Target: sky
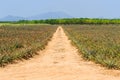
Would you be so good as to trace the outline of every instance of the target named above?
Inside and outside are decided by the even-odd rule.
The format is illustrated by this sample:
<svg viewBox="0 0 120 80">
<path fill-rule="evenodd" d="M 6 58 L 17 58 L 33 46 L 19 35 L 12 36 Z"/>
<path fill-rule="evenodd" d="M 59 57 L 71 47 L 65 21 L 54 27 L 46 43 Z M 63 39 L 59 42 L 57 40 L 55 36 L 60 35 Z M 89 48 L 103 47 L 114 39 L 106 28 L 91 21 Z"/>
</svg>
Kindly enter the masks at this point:
<svg viewBox="0 0 120 80">
<path fill-rule="evenodd" d="M 91 18 L 120 18 L 120 0 L 0 0 L 0 18 L 4 17 L 8 15 L 19 16 L 23 17 L 27 17 L 37 15 L 42 13 L 51 12 L 64 12 L 74 17 L 79 17 L 86 18 L 84 17 Z"/>
</svg>

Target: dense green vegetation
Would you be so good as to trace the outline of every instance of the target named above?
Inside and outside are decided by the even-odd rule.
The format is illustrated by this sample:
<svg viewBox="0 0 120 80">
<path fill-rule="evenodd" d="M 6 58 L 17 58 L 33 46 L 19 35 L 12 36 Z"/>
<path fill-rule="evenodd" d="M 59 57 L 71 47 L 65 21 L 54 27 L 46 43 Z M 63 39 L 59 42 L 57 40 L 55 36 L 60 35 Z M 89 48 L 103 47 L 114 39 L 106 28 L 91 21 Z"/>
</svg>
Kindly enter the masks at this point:
<svg viewBox="0 0 120 80">
<path fill-rule="evenodd" d="M 100 19 L 96 18 L 90 19 L 92 18 L 73 18 L 69 19 L 54 19 L 40 20 L 30 20 L 32 21 L 27 20 L 23 20 L 16 22 L 13 23 L 25 23 L 30 24 L 28 23 L 35 24 L 40 24 L 38 23 L 47 24 L 120 24 L 120 19 Z"/>
<path fill-rule="evenodd" d="M 120 25 L 67 25 L 69 26 L 64 26 L 64 28 L 66 32 L 69 37 L 78 48 L 82 54 L 82 55 L 85 59 L 95 61 L 97 63 L 99 63 L 109 68 L 120 69 Z"/>
<path fill-rule="evenodd" d="M 44 49 L 44 47 L 50 39 L 55 31 L 57 27 L 50 25 L 3 25 L 1 26 L 0 27 L 0 66 L 3 66 L 8 63 L 12 62 L 17 59 L 27 59 L 34 56 L 34 55 L 38 53 L 35 52 L 41 49 Z"/>
</svg>

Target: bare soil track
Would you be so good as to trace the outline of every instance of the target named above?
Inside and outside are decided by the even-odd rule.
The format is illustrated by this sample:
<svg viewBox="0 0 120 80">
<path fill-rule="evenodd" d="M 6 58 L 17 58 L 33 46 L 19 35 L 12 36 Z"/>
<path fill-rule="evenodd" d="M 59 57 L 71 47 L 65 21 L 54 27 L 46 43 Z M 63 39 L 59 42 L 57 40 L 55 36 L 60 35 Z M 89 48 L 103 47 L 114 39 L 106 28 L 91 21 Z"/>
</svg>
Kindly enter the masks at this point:
<svg viewBox="0 0 120 80">
<path fill-rule="evenodd" d="M 8 66 L 4 68 L 0 68 L 0 80 L 120 80 L 120 71 L 116 70 L 108 70 L 99 66 L 100 65 L 95 64 L 91 62 L 84 61 L 80 56 L 75 47 L 71 45 L 70 40 L 68 40 L 68 38 L 65 34 L 62 28 L 63 27 L 58 27 L 58 28 L 55 33 L 52 39 L 49 43 L 45 50 L 39 52 L 40 55 L 36 56 L 33 58 L 29 60 L 15 64 L 8 65 Z"/>
</svg>

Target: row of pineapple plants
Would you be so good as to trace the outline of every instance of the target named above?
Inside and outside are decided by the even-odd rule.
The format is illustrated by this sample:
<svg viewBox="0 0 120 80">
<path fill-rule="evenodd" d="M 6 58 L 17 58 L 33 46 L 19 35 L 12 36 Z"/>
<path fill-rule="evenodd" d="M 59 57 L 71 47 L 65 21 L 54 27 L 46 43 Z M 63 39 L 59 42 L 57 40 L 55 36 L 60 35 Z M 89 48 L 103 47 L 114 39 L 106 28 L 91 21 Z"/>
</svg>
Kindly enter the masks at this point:
<svg viewBox="0 0 120 80">
<path fill-rule="evenodd" d="M 93 61 L 107 67 L 107 68 L 116 69 L 120 69 L 120 25 L 67 25 L 69 26 L 64 26 L 64 28 L 67 34 L 72 41 L 77 47 L 79 50 L 81 54 L 82 52 L 82 56 L 84 59 Z"/>
<path fill-rule="evenodd" d="M 55 31 L 57 27 L 56 26 L 48 25 L 26 25 L 23 24 L 19 25 L 4 25 L 0 26 L 0 66 L 4 66 L 9 63 L 13 63 L 15 60 L 30 59 L 28 58 L 32 57 L 37 54 L 37 50 L 38 51 L 45 48 L 45 46 L 52 36 Z"/>
</svg>

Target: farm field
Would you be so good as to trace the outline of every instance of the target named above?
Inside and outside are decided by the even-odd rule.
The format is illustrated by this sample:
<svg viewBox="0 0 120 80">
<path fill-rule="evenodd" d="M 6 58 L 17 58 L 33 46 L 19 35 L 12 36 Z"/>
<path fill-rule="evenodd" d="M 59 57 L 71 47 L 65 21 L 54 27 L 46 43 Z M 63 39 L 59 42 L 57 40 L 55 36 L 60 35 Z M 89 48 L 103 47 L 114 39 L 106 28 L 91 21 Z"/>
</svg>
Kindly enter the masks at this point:
<svg viewBox="0 0 120 80">
<path fill-rule="evenodd" d="M 20 62 L 16 64 L 12 64 L 8 65 L 4 68 L 0 68 L 0 80 L 37 80 L 120 80 L 120 71 L 118 70 L 109 70 L 101 66 L 90 61 L 87 61 L 83 60 L 83 59 L 78 51 L 78 50 L 75 46 L 71 45 L 71 41 L 66 35 L 62 27 L 58 27 L 56 31 L 46 47 L 45 48 L 45 49 L 41 51 L 41 50 L 37 53 L 41 55 L 37 55 L 33 57 L 35 58 L 31 58 L 28 60 L 20 61 Z"/>
<path fill-rule="evenodd" d="M 108 68 L 120 69 L 120 25 L 67 25 L 69 26 L 64 26 L 64 28 L 67 34 L 72 41 L 77 47 L 79 50 L 81 54 L 82 52 L 82 56 L 84 59 L 91 60 L 97 63 L 102 64 L 102 65 L 107 67 Z"/>
<path fill-rule="evenodd" d="M 45 46 L 52 36 L 55 31 L 57 27 L 56 26 L 46 25 L 27 25 L 29 24 L 25 25 L 24 24 L 18 25 L 19 24 L 15 25 L 12 25 L 9 24 L 5 25 L 1 25 L 0 28 L 0 66 L 3 66 L 7 64 L 8 63 L 10 63 L 17 59 L 23 59 L 21 58 L 27 59 L 34 56 L 36 53 L 37 55 L 36 51 L 39 50 L 44 49 Z"/>
<path fill-rule="evenodd" d="M 43 0 L 30 0 L 29 2 L 26 0 L 1 0 L 0 5 L 1 10 L 0 17 L 0 80 L 120 80 L 120 13 L 119 9 L 120 5 L 120 0 L 115 1 L 113 0 L 108 1 L 106 0 L 92 0 L 94 1 L 88 0 L 50 0 L 47 1 Z"/>
</svg>

